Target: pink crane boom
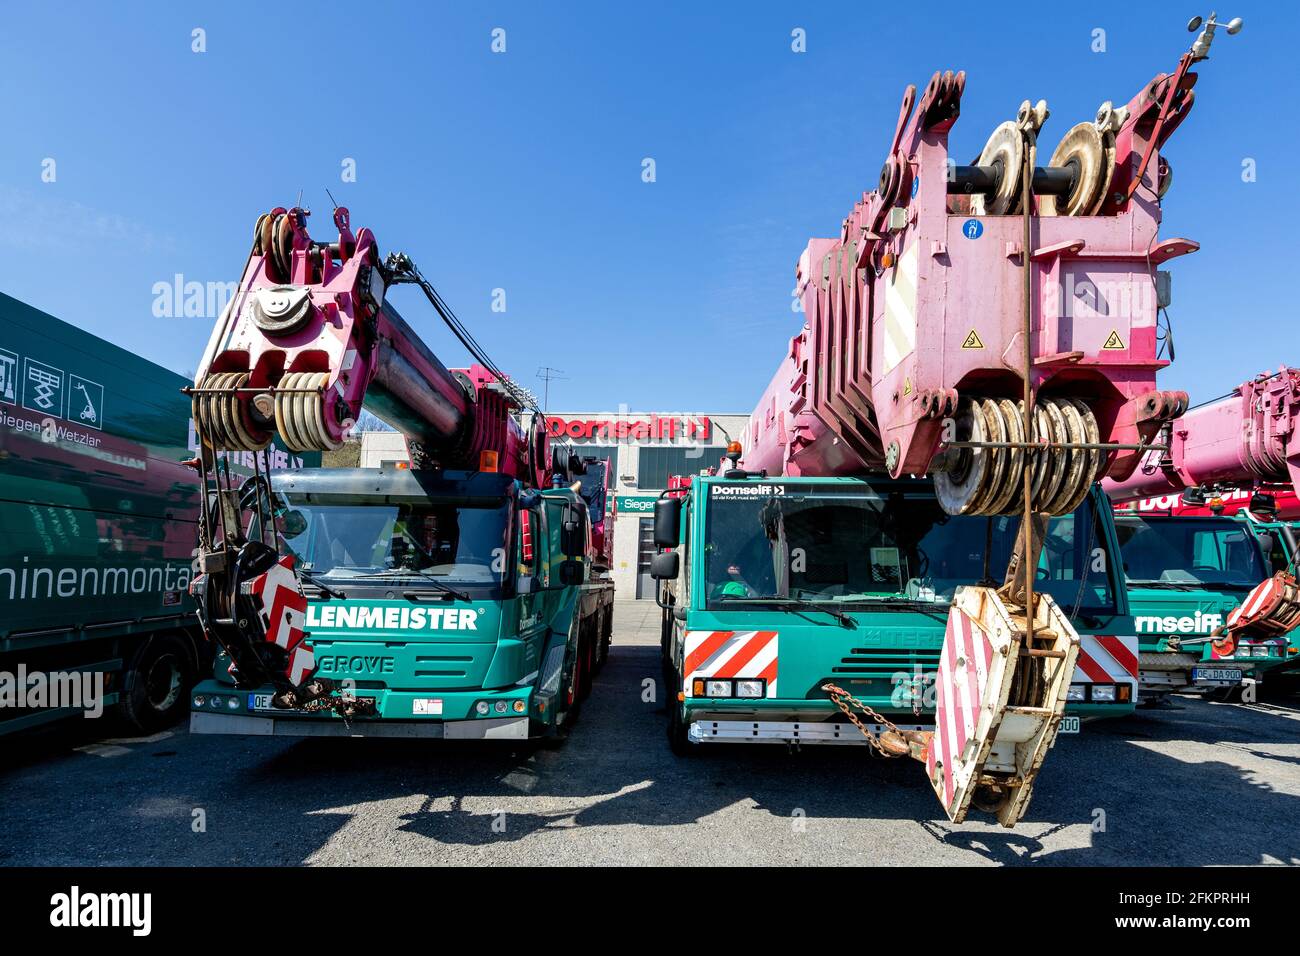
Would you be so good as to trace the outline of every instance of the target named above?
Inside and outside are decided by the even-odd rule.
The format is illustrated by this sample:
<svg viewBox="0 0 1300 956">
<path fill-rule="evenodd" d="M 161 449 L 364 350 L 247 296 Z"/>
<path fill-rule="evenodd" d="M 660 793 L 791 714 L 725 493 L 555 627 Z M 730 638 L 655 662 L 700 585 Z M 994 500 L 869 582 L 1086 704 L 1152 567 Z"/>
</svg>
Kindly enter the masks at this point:
<svg viewBox="0 0 1300 956">
<path fill-rule="evenodd" d="M 1213 19 L 1171 73 L 1158 73 L 1119 109 L 1104 101 L 1093 119 L 1069 128 L 1044 166 L 1033 161 L 1047 109 L 1042 101 L 995 128 L 974 165 L 958 165 L 948 146 L 965 87 L 965 73 L 936 73 L 919 99 L 908 86 L 877 186 L 854 204 L 835 238 L 811 239 L 799 260 L 795 278 L 807 319 L 753 415 L 744 465 L 776 474 L 937 473 L 941 503 L 952 513 L 994 514 L 1015 511 L 1024 473 L 1028 468 L 1035 512 L 1057 514 L 1073 510 L 1096 478 L 1126 478 L 1163 423 L 1185 411 L 1186 394 L 1156 388 L 1156 373 L 1169 363 L 1160 356 L 1157 314 L 1167 277 L 1158 267 L 1199 247 L 1191 239 L 1159 237 L 1160 201 L 1173 178 L 1162 148 L 1191 109 L 1197 75 L 1189 67 L 1206 57 L 1216 24 Z M 1031 433 L 1026 435 L 1025 392 L 1034 396 Z M 1031 456 L 1022 445 L 1045 443 L 1060 447 Z"/>
</svg>

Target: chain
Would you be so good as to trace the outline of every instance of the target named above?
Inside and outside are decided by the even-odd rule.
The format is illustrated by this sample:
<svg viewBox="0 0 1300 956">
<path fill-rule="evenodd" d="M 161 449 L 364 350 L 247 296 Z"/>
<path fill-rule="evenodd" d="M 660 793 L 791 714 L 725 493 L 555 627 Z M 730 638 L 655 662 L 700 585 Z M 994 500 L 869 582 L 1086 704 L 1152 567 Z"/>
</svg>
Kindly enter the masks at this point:
<svg viewBox="0 0 1300 956">
<path fill-rule="evenodd" d="M 874 721 L 902 739 L 902 736 L 895 724 L 847 691 L 835 684 L 827 683 L 820 688 L 827 692 L 836 705 L 857 728 L 875 750 L 885 757 L 902 757 L 906 751 L 898 752 L 887 749 L 881 741 L 882 735 L 874 732 L 854 713 L 850 706 L 857 708 Z"/>
</svg>

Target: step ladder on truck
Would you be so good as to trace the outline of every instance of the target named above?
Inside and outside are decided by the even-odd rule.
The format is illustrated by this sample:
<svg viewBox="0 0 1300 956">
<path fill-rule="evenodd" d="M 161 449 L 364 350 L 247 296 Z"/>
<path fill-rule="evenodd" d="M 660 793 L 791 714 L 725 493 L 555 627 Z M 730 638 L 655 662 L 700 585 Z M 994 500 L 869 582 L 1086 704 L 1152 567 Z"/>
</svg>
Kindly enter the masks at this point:
<svg viewBox="0 0 1300 956">
<path fill-rule="evenodd" d="M 795 272 L 806 319 L 721 474 L 666 493 L 657 504 L 655 576 L 664 582 L 664 663 L 678 698 L 669 705 L 673 742 L 705 741 L 729 714 L 751 724 L 752 739 L 840 742 L 857 731 L 881 753 L 919 758 L 949 819 L 962 821 L 973 803 L 1010 827 L 1024 816 L 1035 780 L 1071 701 L 1102 707 L 1135 688 L 1136 658 L 1132 629 L 1104 633 L 1099 623 L 1081 637 L 1070 617 L 1086 600 L 1124 627 L 1122 595 L 1102 601 L 1092 588 L 1115 590 L 1118 572 L 1103 547 L 1093 582 L 1078 563 L 1087 537 L 1113 545 L 1113 528 L 1094 484 L 1104 476 L 1126 478 L 1153 445 L 1163 424 L 1186 410 L 1186 394 L 1156 388 L 1161 359 L 1155 297 L 1137 294 L 1165 277 L 1159 267 L 1198 248 L 1190 239 L 1159 237 L 1160 202 L 1172 179 L 1163 147 L 1191 110 L 1196 72 L 1219 25 L 1212 15 L 1172 73 L 1155 75 L 1123 107 L 1104 102 L 1093 120 L 1073 125 L 1044 163 L 1038 145 L 1048 106 L 1024 102 L 1015 118 L 997 126 L 974 165 L 950 162 L 949 134 L 959 114 L 966 75 L 937 72 L 920 97 L 908 87 L 877 186 L 854 205 L 836 238 L 811 240 Z M 922 607 L 941 595 L 950 601 L 938 654 L 928 657 L 912 629 L 879 623 L 891 607 Z M 974 556 L 977 569 L 957 588 L 934 571 Z M 927 680 L 894 680 L 895 694 L 877 692 L 899 663 L 928 670 Z M 1099 297 L 1063 297 L 1060 289 L 1087 286 L 1132 307 L 1108 310 Z M 900 727 L 899 686 L 915 717 L 931 710 L 933 724 Z M 877 694 L 880 707 L 843 687 L 851 675 Z M 736 525 L 723 522 L 724 505 L 754 502 Z M 983 542 L 969 542 L 971 519 L 986 518 Z M 858 536 L 856 561 L 834 548 Z M 717 559 L 731 547 L 749 555 L 728 564 Z M 936 544 L 945 533 L 959 534 L 960 549 Z M 1083 666 L 1104 693 L 1074 678 Z M 816 641 L 840 630 L 848 644 Z M 1073 574 L 1069 604 L 1059 583 Z M 825 619 L 816 635 L 807 620 Z"/>
</svg>

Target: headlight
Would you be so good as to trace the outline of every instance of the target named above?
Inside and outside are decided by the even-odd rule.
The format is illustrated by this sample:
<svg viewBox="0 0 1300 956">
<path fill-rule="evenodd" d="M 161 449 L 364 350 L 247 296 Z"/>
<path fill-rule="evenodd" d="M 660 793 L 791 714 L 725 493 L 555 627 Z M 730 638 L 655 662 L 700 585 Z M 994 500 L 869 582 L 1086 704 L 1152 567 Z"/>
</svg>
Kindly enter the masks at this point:
<svg viewBox="0 0 1300 956">
<path fill-rule="evenodd" d="M 1116 695 L 1116 687 L 1113 685 L 1093 685 L 1092 692 L 1092 700 L 1095 702 L 1114 702 Z"/>
<path fill-rule="evenodd" d="M 213 696 L 210 700 L 210 705 L 212 709 L 218 709 L 224 704 L 224 698 L 220 696 Z"/>
<path fill-rule="evenodd" d="M 494 707 L 495 711 L 499 714 L 506 714 L 508 707 L 508 703 L 504 700 L 499 700 L 495 702 Z"/>
<path fill-rule="evenodd" d="M 236 710 L 240 709 L 239 699 L 235 697 L 227 698 L 227 708 L 231 710 Z"/>
<path fill-rule="evenodd" d="M 732 689 L 732 682 L 729 680 L 707 680 L 705 683 L 705 696 L 710 697 L 729 697 L 733 696 Z"/>
<path fill-rule="evenodd" d="M 761 698 L 765 696 L 765 682 L 761 679 L 751 679 L 749 680 L 738 680 L 735 684 L 735 696 L 739 698 Z"/>
<path fill-rule="evenodd" d="M 487 715 L 490 711 L 490 704 L 486 701 L 480 701 L 476 703 L 475 708 L 476 713 L 480 715 Z"/>
<path fill-rule="evenodd" d="M 516 699 L 513 703 L 513 712 L 521 714 L 526 712 L 526 705 L 525 701 Z"/>
<path fill-rule="evenodd" d="M 1085 700 L 1086 696 L 1085 685 L 1079 684 L 1071 684 L 1067 691 L 1066 700 L 1069 701 L 1081 702 Z"/>
<path fill-rule="evenodd" d="M 206 703 L 206 699 L 201 693 L 193 696 L 192 703 L 193 707 L 198 708 L 202 708 Z"/>
</svg>

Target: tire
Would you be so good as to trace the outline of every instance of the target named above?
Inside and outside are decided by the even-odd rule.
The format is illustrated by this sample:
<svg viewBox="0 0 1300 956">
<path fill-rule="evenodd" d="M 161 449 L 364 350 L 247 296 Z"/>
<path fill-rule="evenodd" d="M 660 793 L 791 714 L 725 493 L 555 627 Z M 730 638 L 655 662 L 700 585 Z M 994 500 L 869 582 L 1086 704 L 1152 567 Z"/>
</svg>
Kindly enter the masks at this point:
<svg viewBox="0 0 1300 956">
<path fill-rule="evenodd" d="M 605 608 L 598 613 L 594 636 L 597 648 L 597 670 L 602 669 L 608 658 L 611 645 L 611 609 Z"/>
<path fill-rule="evenodd" d="M 595 642 L 588 627 L 585 635 L 579 642 L 579 657 L 582 662 L 581 679 L 578 689 L 580 697 L 579 699 L 584 701 L 589 698 L 592 690 L 594 673 L 597 665 L 597 654 Z"/>
<path fill-rule="evenodd" d="M 180 637 L 165 635 L 155 637 L 147 642 L 126 670 L 121 698 L 121 713 L 130 727 L 145 735 L 172 725 L 188 710 L 189 694 L 195 680 L 194 662 L 190 647 Z"/>
<path fill-rule="evenodd" d="M 568 681 L 562 692 L 562 696 L 565 702 L 564 719 L 557 727 L 567 733 L 576 722 L 580 714 L 583 698 L 582 689 L 586 659 L 584 652 L 585 641 L 580 638 L 575 653 L 575 657 Z"/>
</svg>

